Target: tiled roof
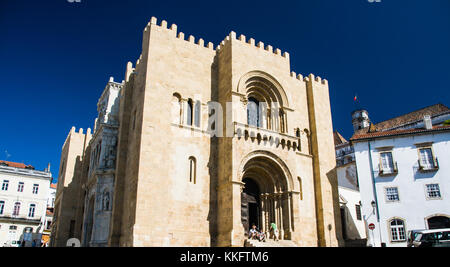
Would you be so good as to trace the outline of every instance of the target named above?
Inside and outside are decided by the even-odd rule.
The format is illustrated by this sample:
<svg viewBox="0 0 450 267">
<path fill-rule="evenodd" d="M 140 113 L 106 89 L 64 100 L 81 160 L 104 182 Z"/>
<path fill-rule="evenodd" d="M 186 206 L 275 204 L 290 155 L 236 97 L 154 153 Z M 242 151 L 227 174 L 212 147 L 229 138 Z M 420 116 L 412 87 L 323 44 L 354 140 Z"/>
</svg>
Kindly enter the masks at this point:
<svg viewBox="0 0 450 267">
<path fill-rule="evenodd" d="M 56 189 L 57 188 L 57 184 L 55 183 L 53 184 L 51 184 L 50 187 L 54 189 Z"/>
<path fill-rule="evenodd" d="M 449 131 L 450 129 L 450 125 L 446 126 L 434 126 L 432 129 L 418 128 L 407 129 L 397 130 L 384 131 L 372 132 L 355 134 L 350 140 L 353 141 L 361 140 L 365 139 L 381 137 L 394 136 L 410 134 L 425 133 L 429 132 L 444 131 Z"/>
<path fill-rule="evenodd" d="M 377 131 L 383 131 L 392 129 L 406 124 L 413 123 L 418 121 L 423 120 L 425 115 L 430 115 L 431 117 L 442 114 L 450 113 L 450 109 L 442 104 L 436 104 L 431 106 L 414 111 L 407 114 L 396 117 L 373 125 Z M 355 134 L 356 135 L 364 134 L 369 132 L 369 127 L 356 131 Z"/>
<path fill-rule="evenodd" d="M 26 169 L 24 168 L 29 168 L 34 169 L 34 167 L 30 165 L 27 165 L 23 163 L 19 163 L 6 161 L 0 160 L 0 165 L 6 165 L 10 167 L 21 168 Z"/>
<path fill-rule="evenodd" d="M 334 142 L 335 146 L 342 145 L 340 144 L 348 143 L 348 142 L 339 132 L 335 131 L 334 134 Z"/>
</svg>

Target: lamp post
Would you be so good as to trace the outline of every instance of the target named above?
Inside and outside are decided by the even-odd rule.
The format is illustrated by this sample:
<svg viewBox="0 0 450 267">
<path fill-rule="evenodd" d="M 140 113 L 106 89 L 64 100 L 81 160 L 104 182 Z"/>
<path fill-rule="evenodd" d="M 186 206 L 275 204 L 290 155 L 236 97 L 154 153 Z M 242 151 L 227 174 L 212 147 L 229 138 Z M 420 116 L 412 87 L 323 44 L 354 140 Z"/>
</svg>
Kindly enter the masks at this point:
<svg viewBox="0 0 450 267">
<path fill-rule="evenodd" d="M 373 209 L 373 214 L 375 214 L 376 204 L 377 203 L 373 200 L 371 203 L 371 205 Z"/>
</svg>

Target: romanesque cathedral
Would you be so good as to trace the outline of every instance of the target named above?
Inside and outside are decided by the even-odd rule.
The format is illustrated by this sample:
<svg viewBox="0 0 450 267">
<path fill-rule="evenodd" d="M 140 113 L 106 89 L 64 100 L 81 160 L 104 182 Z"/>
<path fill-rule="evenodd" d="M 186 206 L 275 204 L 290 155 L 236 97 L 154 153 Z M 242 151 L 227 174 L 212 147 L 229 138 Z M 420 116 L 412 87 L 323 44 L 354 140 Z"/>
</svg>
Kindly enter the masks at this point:
<svg viewBox="0 0 450 267">
<path fill-rule="evenodd" d="M 178 31 L 176 24 L 168 27 L 167 22 L 153 18 L 144 30 L 141 55 L 134 66 L 130 61 L 127 65 L 123 82 L 110 79 L 98 101 L 98 114 L 93 131 L 72 128 L 62 148 L 58 185 L 51 245 L 64 247 L 69 239 L 76 238 L 85 246 L 244 246 L 248 231 L 253 224 L 270 238 L 270 225 L 278 225 L 280 242 L 297 246 L 338 246 L 341 240 L 334 140 L 327 80 L 311 75 L 304 77 L 290 70 L 290 55 L 263 43 L 232 32 L 217 46 Z"/>
</svg>

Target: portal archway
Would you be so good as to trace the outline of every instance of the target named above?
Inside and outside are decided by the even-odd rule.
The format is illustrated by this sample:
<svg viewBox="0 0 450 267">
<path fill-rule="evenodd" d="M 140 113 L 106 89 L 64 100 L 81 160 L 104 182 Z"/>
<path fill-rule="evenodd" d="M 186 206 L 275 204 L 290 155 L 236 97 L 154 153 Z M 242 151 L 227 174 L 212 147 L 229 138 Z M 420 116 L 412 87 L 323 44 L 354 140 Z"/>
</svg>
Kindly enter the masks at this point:
<svg viewBox="0 0 450 267">
<path fill-rule="evenodd" d="M 434 216 L 427 218 L 428 228 L 431 229 L 437 229 L 446 228 L 450 228 L 450 218 L 446 216 L 441 215 L 437 215 L 435 216 Z"/>
<path fill-rule="evenodd" d="M 251 152 L 245 159 L 240 170 L 240 176 L 243 186 L 241 201 L 241 218 L 245 233 L 247 233 L 253 222 L 261 231 L 265 232 L 267 236 L 272 237 L 270 234 L 270 227 L 271 223 L 275 223 L 279 229 L 280 239 L 291 239 L 293 230 L 292 201 L 292 184 L 290 172 L 285 164 L 275 155 L 266 151 Z M 259 197 L 254 195 L 259 193 Z"/>
</svg>

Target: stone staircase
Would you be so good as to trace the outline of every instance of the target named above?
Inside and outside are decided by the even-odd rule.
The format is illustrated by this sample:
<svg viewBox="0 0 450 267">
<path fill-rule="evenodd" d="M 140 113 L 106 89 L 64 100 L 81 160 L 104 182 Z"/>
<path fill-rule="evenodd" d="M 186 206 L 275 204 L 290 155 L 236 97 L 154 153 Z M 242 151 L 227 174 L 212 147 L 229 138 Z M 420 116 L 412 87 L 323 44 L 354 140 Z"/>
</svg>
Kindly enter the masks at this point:
<svg viewBox="0 0 450 267">
<path fill-rule="evenodd" d="M 271 239 L 266 240 L 266 242 L 261 242 L 257 240 L 251 240 L 247 239 L 244 243 L 244 247 L 297 247 L 297 246 L 293 241 L 289 240 L 283 240 L 275 241 Z"/>
</svg>

